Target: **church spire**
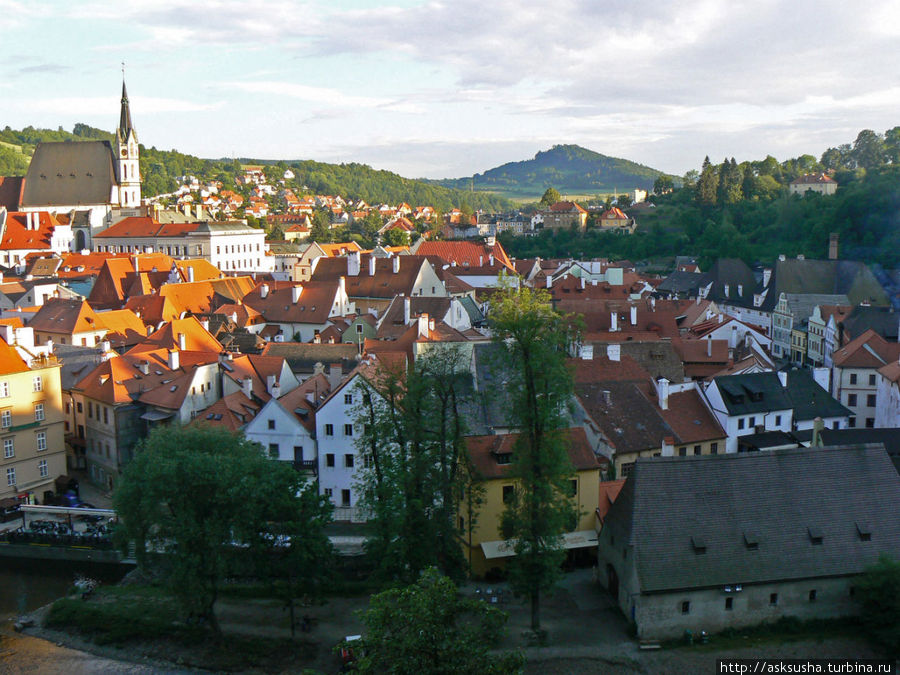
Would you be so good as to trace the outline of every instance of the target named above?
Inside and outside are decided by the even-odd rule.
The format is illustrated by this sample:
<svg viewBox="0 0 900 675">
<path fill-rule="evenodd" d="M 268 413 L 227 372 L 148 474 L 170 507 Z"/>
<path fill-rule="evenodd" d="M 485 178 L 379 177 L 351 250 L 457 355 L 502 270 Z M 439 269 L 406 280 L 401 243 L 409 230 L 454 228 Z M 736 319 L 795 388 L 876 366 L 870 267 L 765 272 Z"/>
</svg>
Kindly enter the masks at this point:
<svg viewBox="0 0 900 675">
<path fill-rule="evenodd" d="M 120 118 L 119 129 L 122 139 L 126 139 L 129 133 L 132 129 L 132 124 L 126 87 L 123 73 L 123 77 Z"/>
</svg>

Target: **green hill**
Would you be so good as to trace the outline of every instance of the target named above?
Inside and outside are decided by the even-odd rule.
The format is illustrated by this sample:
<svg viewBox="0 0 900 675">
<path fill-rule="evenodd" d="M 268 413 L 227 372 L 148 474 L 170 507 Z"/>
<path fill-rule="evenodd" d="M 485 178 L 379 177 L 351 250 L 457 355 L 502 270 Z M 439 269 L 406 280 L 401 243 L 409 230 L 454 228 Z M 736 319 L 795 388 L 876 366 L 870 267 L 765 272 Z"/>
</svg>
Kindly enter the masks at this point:
<svg viewBox="0 0 900 675">
<path fill-rule="evenodd" d="M 388 171 L 378 170 L 363 164 L 331 164 L 309 160 L 297 161 L 279 161 L 252 159 L 205 159 L 172 150 L 167 151 L 141 145 L 141 171 L 144 194 L 148 196 L 169 193 L 178 188 L 177 179 L 184 175 L 193 175 L 203 180 L 220 180 L 228 186 L 234 186 L 234 177 L 242 171 L 242 163 L 277 167 L 279 173 L 290 167 L 296 176 L 288 185 L 303 194 L 303 187 L 314 193 L 340 195 L 346 198 L 361 199 L 373 204 L 407 202 L 413 206 L 430 205 L 441 211 L 466 205 L 475 209 L 502 210 L 510 207 L 510 203 L 502 197 L 488 193 L 474 193 L 425 181 L 408 179 Z M 78 123 L 73 131 L 27 128 L 16 131 L 8 127 L 0 131 L 0 175 L 26 175 L 28 160 L 38 142 L 74 142 L 90 140 L 114 140 L 113 133 Z"/>
<path fill-rule="evenodd" d="M 624 192 L 636 188 L 651 189 L 656 178 L 665 173 L 625 159 L 611 157 L 574 145 L 557 145 L 548 150 L 537 153 L 533 159 L 508 163 L 471 177 L 435 181 L 447 187 L 493 192 L 512 198 L 530 198 L 537 201 L 548 187 L 553 187 L 565 195 L 592 195 L 616 191 Z"/>
</svg>

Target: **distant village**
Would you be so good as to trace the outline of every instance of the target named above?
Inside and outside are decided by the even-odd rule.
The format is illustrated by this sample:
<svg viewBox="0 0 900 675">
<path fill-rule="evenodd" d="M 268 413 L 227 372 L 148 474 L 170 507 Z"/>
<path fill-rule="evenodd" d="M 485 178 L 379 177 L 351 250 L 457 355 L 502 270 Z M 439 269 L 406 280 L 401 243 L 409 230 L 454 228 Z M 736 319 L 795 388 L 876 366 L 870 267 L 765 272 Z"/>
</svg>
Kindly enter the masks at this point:
<svg viewBox="0 0 900 675">
<path fill-rule="evenodd" d="M 497 238 L 503 231 L 525 236 L 545 228 L 585 228 L 590 214 L 601 227 L 629 235 L 638 223 L 614 204 L 591 213 L 571 200 L 545 204 L 532 214 L 438 213 L 431 205 L 374 204 L 338 195 L 299 196 L 286 184 L 294 174 L 269 175 L 269 167 L 247 169 L 233 186 L 186 176 L 180 189 L 168 195 L 142 195 L 137 136 L 124 86 L 116 142 L 40 143 L 25 177 L 0 180 L 0 508 L 43 502 L 65 476 L 80 471 L 101 490 L 113 491 L 139 440 L 158 425 L 207 425 L 227 428 L 257 442 L 272 461 L 289 462 L 333 502 L 336 521 L 365 523 L 357 482 L 359 382 L 384 363 L 408 367 L 433 350 L 451 347 L 462 352 L 477 402 L 468 412 L 466 448 L 487 493 L 479 524 L 462 543 L 475 577 L 499 575 L 510 552 L 500 528 L 514 428 L 501 404 L 503 383 L 492 371 L 491 298 L 503 287 L 544 289 L 558 312 L 577 315 L 584 326 L 569 355 L 576 389 L 569 410 L 573 490 L 582 517 L 564 537 L 571 560 L 596 564 L 599 580 L 645 639 L 671 638 L 702 624 L 708 631 L 791 615 L 809 618 L 841 615 L 851 606 L 855 578 L 883 552 L 900 553 L 900 350 L 897 315 L 885 290 L 865 262 L 842 260 L 836 235 L 825 260 L 780 256 L 772 266 L 751 267 L 737 259 L 720 259 L 706 270 L 682 255 L 668 274 L 653 274 L 629 260 L 511 259 Z M 315 210 L 327 210 L 334 232 L 377 213 L 381 223 L 371 249 L 349 239 L 331 244 L 313 240 Z M 812 176 L 796 189 L 833 190 L 831 178 Z M 281 233 L 276 240 L 248 222 L 248 215 Z"/>
</svg>

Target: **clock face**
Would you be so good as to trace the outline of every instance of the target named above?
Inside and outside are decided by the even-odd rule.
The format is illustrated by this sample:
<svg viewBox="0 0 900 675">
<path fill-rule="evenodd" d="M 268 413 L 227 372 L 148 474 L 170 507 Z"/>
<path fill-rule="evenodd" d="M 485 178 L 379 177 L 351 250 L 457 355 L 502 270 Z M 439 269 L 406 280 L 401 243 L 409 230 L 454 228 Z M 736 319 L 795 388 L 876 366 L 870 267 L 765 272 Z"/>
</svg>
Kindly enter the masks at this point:
<svg viewBox="0 0 900 675">
<path fill-rule="evenodd" d="M 122 158 L 127 156 L 127 151 L 124 147 L 121 151 Z"/>
</svg>

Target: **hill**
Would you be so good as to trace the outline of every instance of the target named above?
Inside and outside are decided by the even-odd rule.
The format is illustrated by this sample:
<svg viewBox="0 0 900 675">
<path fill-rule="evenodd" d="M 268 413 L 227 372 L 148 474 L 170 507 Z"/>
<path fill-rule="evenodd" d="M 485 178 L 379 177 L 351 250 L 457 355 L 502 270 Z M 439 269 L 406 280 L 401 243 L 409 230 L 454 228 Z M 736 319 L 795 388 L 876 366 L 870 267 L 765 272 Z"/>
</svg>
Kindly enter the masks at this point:
<svg viewBox="0 0 900 675">
<path fill-rule="evenodd" d="M 639 188 L 649 190 L 658 176 L 667 175 L 662 172 L 628 160 L 611 157 L 574 145 L 555 145 L 550 150 L 538 152 L 533 159 L 507 163 L 471 177 L 435 181 L 447 187 L 480 191 L 494 192 L 512 198 L 530 198 L 537 201 L 548 187 L 553 187 L 563 194 L 574 195 L 594 195 L 617 190 L 621 192 Z"/>
<path fill-rule="evenodd" d="M 191 174 L 203 180 L 220 180 L 228 186 L 234 186 L 234 177 L 241 173 L 243 163 L 277 167 L 281 172 L 290 167 L 296 175 L 289 185 L 302 194 L 305 186 L 311 193 L 340 195 L 346 198 L 361 199 L 373 204 L 407 202 L 414 206 L 430 205 L 441 211 L 466 205 L 491 211 L 509 208 L 509 202 L 503 198 L 489 193 L 473 193 L 420 180 L 408 179 L 388 171 L 378 170 L 363 164 L 331 164 L 309 160 L 297 161 L 280 161 L 249 159 L 205 159 L 172 150 L 168 151 L 140 146 L 141 172 L 145 197 L 166 194 L 177 189 L 179 177 Z M 115 134 L 78 123 L 72 131 L 26 128 L 22 130 L 0 129 L 0 175 L 25 175 L 33 148 L 40 142 L 74 142 L 90 140 L 113 140 Z"/>
</svg>

